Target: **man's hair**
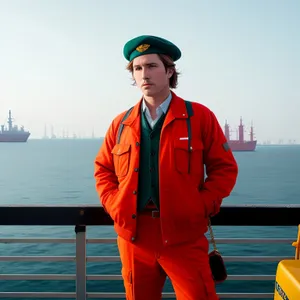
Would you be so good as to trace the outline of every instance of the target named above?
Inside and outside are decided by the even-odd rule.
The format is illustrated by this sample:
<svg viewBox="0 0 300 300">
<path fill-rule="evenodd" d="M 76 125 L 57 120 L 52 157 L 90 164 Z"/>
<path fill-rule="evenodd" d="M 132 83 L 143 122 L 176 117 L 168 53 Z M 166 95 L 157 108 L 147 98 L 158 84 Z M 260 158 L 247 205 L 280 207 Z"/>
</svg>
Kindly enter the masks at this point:
<svg viewBox="0 0 300 300">
<path fill-rule="evenodd" d="M 169 69 L 173 69 L 174 71 L 172 76 L 170 77 L 169 82 L 169 87 L 173 89 L 174 89 L 177 87 L 178 83 L 178 75 L 181 74 L 177 71 L 175 66 L 176 66 L 172 59 L 168 56 L 163 54 L 157 54 L 164 65 L 166 71 Z M 129 62 L 126 68 L 129 71 L 133 74 L 133 61 Z M 135 86 L 135 82 L 134 80 L 134 84 Z"/>
</svg>

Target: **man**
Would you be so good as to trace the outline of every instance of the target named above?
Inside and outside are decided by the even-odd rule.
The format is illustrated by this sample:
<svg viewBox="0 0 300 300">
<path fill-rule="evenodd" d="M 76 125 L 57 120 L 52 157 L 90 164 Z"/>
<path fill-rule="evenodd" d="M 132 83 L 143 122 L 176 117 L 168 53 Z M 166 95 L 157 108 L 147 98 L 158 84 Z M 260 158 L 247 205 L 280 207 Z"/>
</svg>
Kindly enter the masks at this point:
<svg viewBox="0 0 300 300">
<path fill-rule="evenodd" d="M 208 258 L 209 245 L 205 235 L 209 217 L 218 213 L 223 199 L 229 195 L 235 184 L 238 172 L 236 162 L 215 116 L 207 107 L 195 102 L 186 102 L 172 91 L 177 85 L 177 73 L 174 62 L 181 57 L 181 52 L 177 46 L 167 40 L 153 36 L 139 36 L 126 43 L 123 53 L 128 62 L 127 69 L 131 71 L 134 82 L 141 90 L 143 95 L 133 109 L 120 114 L 112 121 L 95 161 L 95 172 L 96 188 L 103 206 L 114 222 L 114 227 L 118 235 L 118 244 L 122 265 L 122 272 L 127 300 L 160 300 L 166 276 L 171 280 L 177 300 L 211 300 L 218 299 L 213 281 Z M 207 177 L 204 176 L 204 167 Z"/>
</svg>

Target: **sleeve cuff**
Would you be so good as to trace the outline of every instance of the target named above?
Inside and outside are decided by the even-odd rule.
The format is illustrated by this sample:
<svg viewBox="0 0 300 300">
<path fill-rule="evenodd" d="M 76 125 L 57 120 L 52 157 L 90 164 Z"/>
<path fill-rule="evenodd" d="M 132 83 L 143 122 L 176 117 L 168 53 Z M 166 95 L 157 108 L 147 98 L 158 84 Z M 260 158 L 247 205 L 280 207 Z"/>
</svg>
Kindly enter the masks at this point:
<svg viewBox="0 0 300 300">
<path fill-rule="evenodd" d="M 204 202 L 205 210 L 206 210 L 205 214 L 207 217 L 211 217 L 219 213 L 222 200 L 219 199 L 214 195 L 210 192 L 206 190 L 201 190 L 200 193 L 200 200 Z"/>
</svg>

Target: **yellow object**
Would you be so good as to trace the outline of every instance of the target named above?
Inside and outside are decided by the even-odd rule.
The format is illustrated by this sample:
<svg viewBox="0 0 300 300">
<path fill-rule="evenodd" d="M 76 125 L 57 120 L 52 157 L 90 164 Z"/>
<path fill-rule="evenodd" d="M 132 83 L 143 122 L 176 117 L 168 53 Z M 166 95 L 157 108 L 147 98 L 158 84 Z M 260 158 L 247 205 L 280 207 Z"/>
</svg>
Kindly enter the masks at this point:
<svg viewBox="0 0 300 300">
<path fill-rule="evenodd" d="M 277 268 L 276 277 L 275 288 L 274 299 L 279 300 L 299 300 L 300 298 L 300 260 L 284 260 L 279 263 Z"/>
<path fill-rule="evenodd" d="M 284 260 L 280 261 L 277 267 L 276 276 L 274 296 L 274 300 L 300 300 L 300 261 L 299 257 L 300 241 L 300 224 L 298 227 L 298 232 L 297 241 L 292 243 L 292 246 L 296 247 L 295 256 L 295 260 Z"/>
<path fill-rule="evenodd" d="M 297 241 L 292 243 L 292 246 L 296 247 L 295 256 L 295 260 L 299 260 L 299 256 L 300 242 L 300 225 L 298 225 L 298 232 Z"/>
</svg>

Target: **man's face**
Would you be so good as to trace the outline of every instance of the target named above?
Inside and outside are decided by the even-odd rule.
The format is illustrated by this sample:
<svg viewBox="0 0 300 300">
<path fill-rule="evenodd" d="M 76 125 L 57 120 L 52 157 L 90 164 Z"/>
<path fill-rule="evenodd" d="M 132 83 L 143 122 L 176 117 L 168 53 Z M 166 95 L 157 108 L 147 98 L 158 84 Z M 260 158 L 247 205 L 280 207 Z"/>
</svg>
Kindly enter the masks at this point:
<svg viewBox="0 0 300 300">
<path fill-rule="evenodd" d="M 157 54 L 149 54 L 143 55 L 138 57 L 133 60 L 133 77 L 137 85 L 145 96 L 153 97 L 166 92 L 164 91 L 169 90 L 169 79 L 172 75 L 174 71 L 170 70 L 166 71 L 163 63 Z"/>
</svg>

